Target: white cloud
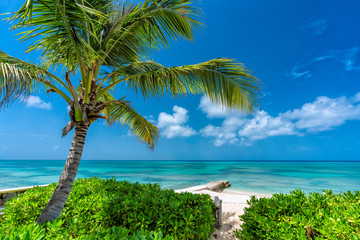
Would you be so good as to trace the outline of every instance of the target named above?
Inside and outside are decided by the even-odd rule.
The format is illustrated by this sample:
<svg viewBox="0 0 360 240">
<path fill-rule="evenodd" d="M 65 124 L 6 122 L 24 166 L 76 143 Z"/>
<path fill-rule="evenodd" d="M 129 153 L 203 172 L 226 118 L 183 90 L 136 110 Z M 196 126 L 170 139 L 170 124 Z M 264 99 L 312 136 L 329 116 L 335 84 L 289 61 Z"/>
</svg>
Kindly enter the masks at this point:
<svg viewBox="0 0 360 240">
<path fill-rule="evenodd" d="M 213 126 L 211 124 L 200 130 L 203 136 L 210 137 L 215 137 L 214 142 L 214 146 L 220 146 L 226 144 L 247 145 L 251 145 L 254 141 L 263 139 L 267 138 L 271 136 L 288 135 L 293 135 L 298 134 L 295 130 L 294 126 L 291 122 L 281 119 L 281 117 L 277 117 L 275 118 L 270 116 L 264 111 L 260 111 L 255 114 L 253 118 L 244 118 L 236 117 L 232 116 L 225 119 L 220 127 Z"/>
<path fill-rule="evenodd" d="M 270 116 L 267 112 L 263 111 L 259 111 L 253 118 L 248 120 L 244 126 L 238 132 L 238 136 L 245 138 L 249 141 L 254 141 L 267 138 L 271 136 L 289 135 L 293 135 L 297 134 L 294 128 L 294 124 L 281 118 L 280 116 L 274 118 Z"/>
<path fill-rule="evenodd" d="M 360 92 L 359 92 L 353 96 L 351 100 L 355 103 L 360 102 Z"/>
<path fill-rule="evenodd" d="M 311 65 L 318 62 L 327 60 L 331 60 L 340 63 L 344 65 L 344 71 L 360 70 L 360 65 L 356 64 L 357 56 L 360 51 L 360 47 L 355 47 L 350 49 L 338 50 L 330 50 L 325 54 L 314 58 L 303 64 L 303 60 L 296 63 L 294 67 L 288 72 L 285 75 L 293 79 L 302 78 L 307 78 L 312 76 L 310 71 L 305 69 Z"/>
<path fill-rule="evenodd" d="M 185 108 L 179 107 L 175 105 L 173 108 L 174 113 L 172 114 L 173 115 L 162 112 L 160 113 L 158 118 L 157 127 L 161 130 L 161 134 L 165 136 L 167 138 L 171 138 L 179 136 L 180 137 L 188 137 L 196 134 L 196 131 L 194 130 L 190 127 L 186 125 L 184 125 L 188 120 L 189 119 L 188 112 Z"/>
<path fill-rule="evenodd" d="M 304 29 L 306 29 L 310 31 L 311 33 L 311 37 L 315 37 L 323 34 L 326 30 L 328 26 L 329 20 L 328 18 L 319 18 L 314 20 L 313 20 L 309 23 L 304 26 Z"/>
<path fill-rule="evenodd" d="M 238 116 L 234 115 L 236 116 L 229 116 L 225 119 L 223 123 L 222 122 L 223 127 L 230 131 L 234 129 L 236 129 L 245 124 L 246 120 L 245 116 L 241 117 L 242 116 Z"/>
<path fill-rule="evenodd" d="M 208 137 L 215 137 L 221 134 L 222 128 L 220 127 L 216 127 L 211 124 L 208 125 L 199 131 L 205 136 Z"/>
<path fill-rule="evenodd" d="M 240 141 L 237 136 L 235 132 L 229 128 L 223 125 L 220 127 L 216 127 L 210 124 L 204 128 L 200 130 L 200 132 L 203 136 L 210 137 L 215 137 L 214 141 L 214 145 L 216 146 L 220 146 L 227 143 L 231 143 L 234 144 L 239 142 Z"/>
<path fill-rule="evenodd" d="M 210 137 L 215 137 L 214 144 L 216 146 L 220 146 L 224 144 L 229 143 L 234 144 L 239 142 L 240 141 L 235 132 L 223 126 L 219 127 L 216 127 L 210 124 L 204 128 L 200 130 L 200 132 L 203 136 Z"/>
<path fill-rule="evenodd" d="M 285 74 L 287 76 L 293 79 L 302 78 L 308 78 L 312 76 L 310 72 L 311 71 L 305 70 L 300 70 L 302 69 L 306 66 L 304 65 L 299 65 L 299 61 L 290 71 Z"/>
<path fill-rule="evenodd" d="M 342 63 L 344 66 L 344 71 L 360 70 L 360 66 L 355 66 L 355 64 L 357 57 L 358 52 L 359 54 L 360 49 L 359 47 L 355 47 L 353 48 L 341 50 L 329 50 L 327 54 L 323 56 L 318 57 L 313 60 L 312 63 L 325 60 L 333 60 L 337 62 Z"/>
<path fill-rule="evenodd" d="M 265 111 L 257 111 L 251 118 L 243 113 L 234 111 L 230 112 L 216 104 L 212 103 L 205 97 L 201 98 L 199 109 L 206 113 L 208 118 L 223 118 L 224 120 L 220 126 L 215 126 L 210 124 L 199 130 L 200 134 L 205 137 L 213 138 L 213 142 L 215 146 L 220 146 L 226 144 L 240 145 L 250 146 L 256 141 L 276 136 L 287 136 L 294 135 L 301 136 L 312 133 L 326 131 L 342 125 L 347 121 L 354 120 L 360 120 L 360 92 L 351 97 L 345 97 L 331 98 L 324 96 L 320 96 L 311 103 L 307 103 L 299 108 L 280 113 L 276 116 L 271 116 Z M 172 115 L 164 112 L 160 113 L 158 118 L 157 125 L 160 129 L 163 136 L 167 138 L 182 137 L 189 137 L 198 133 L 186 124 L 189 118 L 188 112 L 185 108 L 174 106 Z"/>
<path fill-rule="evenodd" d="M 173 108 L 174 113 L 173 114 L 173 115 L 162 112 L 160 113 L 158 118 L 158 122 L 157 126 L 160 128 L 169 127 L 167 126 L 176 125 L 180 125 L 186 123 L 188 120 L 188 110 L 184 109 L 186 108 L 179 107 L 175 105 Z"/>
<path fill-rule="evenodd" d="M 299 109 L 292 110 L 280 115 L 282 118 L 287 119 L 294 122 L 296 129 L 303 129 L 309 132 L 318 132 L 332 129 L 333 128 L 342 125 L 349 120 L 356 120 L 360 119 L 360 104 L 356 104 L 357 97 L 359 96 L 359 92 L 358 94 L 351 98 L 342 97 L 336 98 L 330 98 L 323 96 L 317 98 L 314 102 L 305 104 Z"/>
<path fill-rule="evenodd" d="M 52 107 L 51 103 L 48 103 L 42 100 L 40 97 L 31 95 L 30 96 L 24 99 L 23 102 L 25 102 L 26 106 L 29 107 L 33 107 L 43 109 L 51 110 L 52 108 Z"/>
<path fill-rule="evenodd" d="M 220 146 L 224 144 L 246 145 L 250 145 L 255 141 L 275 136 L 281 136 L 296 135 L 301 136 L 305 134 L 330 130 L 343 124 L 347 121 L 354 120 L 360 120 L 360 92 L 349 98 L 345 97 L 331 98 L 323 96 L 319 97 L 313 102 L 304 104 L 301 108 L 287 111 L 279 114 L 275 117 L 270 116 L 266 111 L 260 111 L 255 113 L 253 118 L 242 117 L 238 115 L 227 115 L 221 126 L 208 125 L 199 131 L 204 137 L 210 137 L 214 138 L 214 146 Z"/>
<path fill-rule="evenodd" d="M 230 116 L 237 115 L 241 116 L 245 115 L 245 114 L 239 111 L 233 110 L 216 103 L 211 102 L 209 98 L 206 96 L 202 96 L 201 100 L 200 101 L 199 109 L 200 109 L 205 113 L 206 113 L 208 118 L 222 118 Z"/>
<path fill-rule="evenodd" d="M 188 126 L 172 125 L 167 127 L 161 132 L 166 138 L 171 138 L 179 136 L 180 137 L 188 137 L 192 136 L 196 134 L 196 131 L 192 129 L 192 128 Z"/>
<path fill-rule="evenodd" d="M 241 142 L 235 131 L 245 124 L 246 120 L 246 114 L 242 112 L 233 110 L 233 111 L 225 108 L 218 104 L 211 102 L 206 96 L 202 96 L 199 108 L 206 113 L 208 118 L 225 118 L 220 127 L 216 127 L 210 124 L 204 128 L 199 131 L 203 136 L 210 137 L 215 137 L 214 144 L 216 146 L 220 146 L 227 143 L 234 144 Z"/>
</svg>

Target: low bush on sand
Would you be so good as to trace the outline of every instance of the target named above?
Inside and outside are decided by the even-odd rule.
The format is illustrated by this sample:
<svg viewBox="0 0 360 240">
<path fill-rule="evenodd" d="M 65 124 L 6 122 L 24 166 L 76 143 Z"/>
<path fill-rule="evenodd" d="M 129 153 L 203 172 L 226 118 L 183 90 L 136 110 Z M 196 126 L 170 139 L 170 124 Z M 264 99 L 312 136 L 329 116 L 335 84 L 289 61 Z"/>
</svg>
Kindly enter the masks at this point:
<svg viewBox="0 0 360 240">
<path fill-rule="evenodd" d="M 17 234 L 22 239 L 146 239 L 208 239 L 214 229 L 214 220 L 213 211 L 215 207 L 209 195 L 205 195 L 186 193 L 176 193 L 172 190 L 162 189 L 156 184 L 148 184 L 130 183 L 126 181 L 119 182 L 114 179 L 87 178 L 76 180 L 69 198 L 60 217 L 55 221 L 44 224 L 33 224 L 44 208 L 57 184 L 52 184 L 46 187 L 36 187 L 13 199 L 6 204 L 3 217 L 0 221 L 0 239 L 16 239 Z"/>
<path fill-rule="evenodd" d="M 235 231 L 235 234 L 238 239 L 256 240 L 263 239 L 302 239 L 306 240 L 315 239 L 348 239 L 355 240 L 360 239 L 360 191 L 335 194 L 329 190 L 322 193 L 312 193 L 308 195 L 298 189 L 287 195 L 283 194 L 275 194 L 270 198 L 256 198 L 253 195 L 248 203 L 251 207 L 245 208 L 244 214 L 239 218 L 243 223 L 241 226 L 242 230 Z"/>
</svg>

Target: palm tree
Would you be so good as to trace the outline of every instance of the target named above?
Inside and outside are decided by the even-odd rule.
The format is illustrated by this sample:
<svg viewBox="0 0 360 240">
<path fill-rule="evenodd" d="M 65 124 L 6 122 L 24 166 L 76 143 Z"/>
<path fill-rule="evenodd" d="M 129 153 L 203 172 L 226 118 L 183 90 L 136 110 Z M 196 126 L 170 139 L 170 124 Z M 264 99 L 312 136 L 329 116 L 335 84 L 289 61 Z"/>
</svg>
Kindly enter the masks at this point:
<svg viewBox="0 0 360 240">
<path fill-rule="evenodd" d="M 7 19 L 13 22 L 13 29 L 28 29 L 20 34 L 20 39 L 24 41 L 32 40 L 26 52 L 42 51 L 42 60 L 40 65 L 20 60 L 0 51 L 0 107 L 4 108 L 24 94 L 28 94 L 31 90 L 44 86 L 45 91 L 59 94 L 70 107 L 70 121 L 62 131 L 63 137 L 75 127 L 74 135 L 68 157 L 56 188 L 37 222 L 43 222 L 56 219 L 60 214 L 70 193 L 79 165 L 88 129 L 95 120 L 104 119 L 111 125 L 118 122 L 129 127 L 132 133 L 152 150 L 159 136 L 159 130 L 136 111 L 125 97 L 118 99 L 111 94 L 119 89 L 119 85 L 147 98 L 170 95 L 205 94 L 214 102 L 222 104 L 230 108 L 244 110 L 250 112 L 255 108 L 259 93 L 259 82 L 246 67 L 232 59 L 218 58 L 202 63 L 177 67 L 166 67 L 149 59 L 149 52 L 169 47 L 169 40 L 184 39 L 193 40 L 193 31 L 203 25 L 198 21 L 199 15 L 198 9 L 192 6 L 193 0 L 146 0 L 136 3 L 115 2 L 111 0 L 26 0 L 22 7 Z M 53 73 L 59 66 L 65 74 L 61 79 Z"/>
</svg>

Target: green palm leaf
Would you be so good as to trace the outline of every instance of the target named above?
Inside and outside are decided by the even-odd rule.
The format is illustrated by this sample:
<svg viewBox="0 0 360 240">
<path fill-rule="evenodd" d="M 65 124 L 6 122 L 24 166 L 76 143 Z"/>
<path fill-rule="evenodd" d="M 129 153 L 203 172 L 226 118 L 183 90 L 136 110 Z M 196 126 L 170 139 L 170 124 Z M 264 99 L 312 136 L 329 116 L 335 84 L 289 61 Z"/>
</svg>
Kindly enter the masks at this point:
<svg viewBox="0 0 360 240">
<path fill-rule="evenodd" d="M 193 40 L 193 29 L 202 26 L 200 22 L 196 20 L 199 14 L 197 9 L 190 6 L 191 0 L 180 1 L 176 0 L 155 0 L 137 4 L 127 4 L 123 2 L 111 12 L 109 22 L 105 25 L 101 32 L 103 37 L 97 50 L 101 52 L 106 56 L 105 63 L 110 66 L 117 66 L 121 63 L 126 63 L 138 60 L 148 55 L 151 49 L 157 49 L 168 46 L 168 38 L 175 40 L 181 38 Z"/>
<path fill-rule="evenodd" d="M 153 149 L 159 137 L 159 131 L 156 126 L 155 126 L 135 111 L 129 103 L 122 101 L 123 102 L 112 103 L 108 104 L 106 108 L 104 109 L 104 113 L 108 120 L 110 124 L 118 123 L 125 126 L 129 126 L 131 133 L 135 135 L 140 142 L 147 144 L 150 149 Z"/>
<path fill-rule="evenodd" d="M 39 38 L 28 47 L 28 52 L 35 50 L 41 50 L 46 63 L 50 65 L 65 65 L 68 69 L 73 70 L 79 67 L 79 57 L 99 56 L 92 46 L 90 39 L 97 38 L 96 33 L 93 31 L 96 26 L 102 23 L 101 19 L 106 19 L 102 11 L 111 1 L 100 0 L 96 1 L 74 0 L 28 0 L 23 5 L 9 20 L 16 22 L 13 26 L 13 29 L 31 27 L 32 28 L 19 34 L 23 36 L 20 39 L 24 41 Z"/>
<path fill-rule="evenodd" d="M 63 84 L 59 79 L 40 66 L 27 62 L 20 60 L 0 51 L 0 109 L 8 107 L 12 103 L 21 98 L 30 94 L 30 92 L 39 87 L 40 83 L 44 84 L 46 89 L 52 89 L 52 91 L 56 92 L 63 96 L 67 101 L 70 101 L 69 97 L 63 92 L 55 86 L 53 82 L 57 81 Z"/>
<path fill-rule="evenodd" d="M 118 84 L 122 84 L 126 85 L 132 90 L 137 93 L 141 93 L 144 97 L 163 96 L 170 93 L 173 96 L 190 94 L 206 94 L 213 101 L 224 105 L 233 108 L 245 110 L 250 112 L 257 106 L 256 102 L 260 94 L 260 82 L 252 75 L 251 71 L 239 63 L 231 59 L 218 58 L 202 63 L 177 67 L 165 67 L 158 63 L 150 61 L 148 62 L 137 62 L 115 70 L 109 76 L 111 79 L 109 86 L 99 93 L 99 97 L 108 89 Z"/>
<path fill-rule="evenodd" d="M 135 4 L 129 4 L 121 1 L 118 5 L 110 0 L 28 0 L 9 20 L 16 22 L 12 29 L 31 27 L 31 29 L 20 34 L 23 41 L 39 38 L 29 46 L 28 51 L 39 50 L 43 51 L 43 56 L 48 66 L 56 66 L 63 65 L 72 71 L 78 67 L 83 68 L 81 61 L 89 68 L 95 60 L 110 66 L 116 66 L 120 63 L 126 63 L 137 60 L 148 54 L 150 49 L 157 48 L 168 45 L 168 37 L 174 40 L 180 38 L 193 40 L 193 29 L 202 25 L 196 19 L 199 15 L 199 11 L 191 6 L 192 0 L 156 0 Z"/>
<path fill-rule="evenodd" d="M 102 112 L 105 116 L 109 125 L 114 125 L 112 124 L 118 123 L 125 126 L 129 126 L 131 133 L 135 135 L 139 141 L 148 145 L 152 149 L 153 149 L 159 137 L 159 131 L 156 126 L 155 126 L 143 117 L 131 106 L 130 102 L 124 100 L 125 97 L 117 101 L 107 90 L 99 99 L 102 103 L 98 107 Z M 102 91 L 105 88 L 101 87 L 98 91 Z"/>
</svg>

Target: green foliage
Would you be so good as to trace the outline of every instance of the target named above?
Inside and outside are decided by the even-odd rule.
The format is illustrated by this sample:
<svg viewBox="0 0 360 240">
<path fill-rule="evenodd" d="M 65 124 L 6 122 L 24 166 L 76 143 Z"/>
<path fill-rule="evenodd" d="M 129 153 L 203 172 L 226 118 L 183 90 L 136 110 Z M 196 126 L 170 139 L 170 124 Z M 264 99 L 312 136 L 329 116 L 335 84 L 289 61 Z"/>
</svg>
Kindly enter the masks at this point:
<svg viewBox="0 0 360 240">
<path fill-rule="evenodd" d="M 91 240 L 95 239 L 108 240 L 140 240 L 138 239 L 145 240 L 175 240 L 176 238 L 172 236 L 164 236 L 161 231 L 150 231 L 141 229 L 133 234 L 130 234 L 130 231 L 125 228 L 121 227 L 113 227 L 103 231 L 96 231 L 96 232 L 89 235 L 79 237 L 78 239 L 81 240 Z"/>
<path fill-rule="evenodd" d="M 36 39 L 28 48 L 28 52 L 36 50 L 42 51 L 46 63 L 50 65 L 64 65 L 69 69 L 81 68 L 81 61 L 90 66 L 92 61 L 97 60 L 109 66 L 116 66 L 120 63 L 131 62 L 147 55 L 150 49 L 158 49 L 169 45 L 168 40 L 184 39 L 193 40 L 193 30 L 198 28 L 201 24 L 197 19 L 199 15 L 199 10 L 191 6 L 194 2 L 190 0 L 150 0 L 133 2 L 129 1 L 97 0 L 80 1 L 66 0 L 32 0 L 25 1 L 22 7 L 8 19 L 14 22 L 13 29 L 28 29 L 20 33 L 20 40 L 24 41 Z"/>
<path fill-rule="evenodd" d="M 68 239 L 70 235 L 60 234 L 65 232 L 61 231 L 59 233 L 59 223 L 63 224 L 63 220 L 58 220 L 45 224 L 32 224 L 25 226 L 14 228 L 8 231 L 0 226 L 0 240 L 30 240 L 34 239 L 38 240 L 53 239 Z M 101 231 L 96 231 L 90 234 L 80 236 L 73 239 L 82 240 L 92 240 L 96 239 L 107 240 L 169 240 L 174 240 L 177 238 L 170 236 L 164 236 L 161 231 L 151 231 L 142 229 L 133 233 L 132 233 L 127 229 L 123 227 L 114 227 Z"/>
<path fill-rule="evenodd" d="M 260 94 L 259 84 L 259 80 L 253 76 L 251 71 L 241 64 L 232 59 L 218 58 L 206 62 L 178 67 L 165 67 L 158 63 L 152 61 L 142 62 L 135 62 L 113 71 L 110 76 L 112 83 L 99 94 L 99 96 L 114 84 L 124 83 L 132 90 L 137 93 L 141 93 L 145 97 L 160 96 L 164 96 L 169 93 L 173 96 L 190 94 L 206 94 L 212 101 L 223 104 L 231 108 L 244 110 L 250 112 L 257 106 L 256 100 Z"/>
<path fill-rule="evenodd" d="M 279 194 L 275 194 L 270 198 L 263 198 L 257 199 L 254 195 L 248 203 L 250 207 L 245 209 L 245 213 L 240 218 L 244 223 L 241 225 L 242 231 L 238 230 L 234 233 L 238 239 L 305 239 L 350 239 L 355 240 L 360 238 L 360 190 L 354 193 L 350 192 L 335 194 L 329 190 L 322 193 L 312 193 L 307 196 L 301 190 L 294 190 L 289 195 Z"/>
<path fill-rule="evenodd" d="M 32 239 L 41 240 L 45 239 L 46 230 L 45 229 L 42 225 L 33 224 L 23 227 L 19 227 L 7 229 L 7 228 L 1 225 L 0 226 L 0 240 L 28 240 Z"/>
<path fill-rule="evenodd" d="M 130 183 L 125 181 L 121 182 L 111 179 L 88 178 L 76 180 L 69 198 L 59 219 L 53 222 L 49 222 L 44 225 L 34 225 L 36 218 L 40 215 L 56 185 L 52 184 L 46 187 L 37 187 L 22 194 L 7 203 L 4 212 L 4 216 L 0 223 L 0 229 L 3 235 L 0 235 L 0 240 L 8 236 L 14 237 L 18 235 L 23 235 L 38 236 L 30 239 L 58 239 L 63 237 L 77 239 L 132 239 L 127 236 L 144 236 L 139 239 L 174 239 L 207 239 L 213 231 L 214 218 L 213 213 L 214 204 L 208 195 L 202 195 L 186 193 L 176 193 L 172 190 L 163 190 L 156 184 L 148 184 Z"/>
<path fill-rule="evenodd" d="M 64 221 L 60 220 L 56 220 L 56 221 L 45 224 L 32 224 L 25 226 L 14 228 L 8 231 L 0 226 L 0 240 L 30 240 L 61 239 L 67 239 L 71 236 L 67 234 L 69 232 L 59 230 L 59 224 L 62 225 Z M 131 234 L 130 230 L 123 227 L 115 227 L 115 226 L 102 231 L 98 230 L 89 234 L 73 238 L 79 240 L 92 240 L 96 239 L 107 240 L 169 240 L 174 240 L 177 238 L 170 236 L 164 236 L 161 231 L 151 231 L 142 229 Z"/>
<path fill-rule="evenodd" d="M 139 141 L 146 144 L 147 143 L 150 149 L 153 149 L 156 142 L 159 136 L 159 132 L 158 128 L 148 121 L 142 116 L 132 107 L 130 102 L 121 100 L 119 101 L 115 101 L 115 98 L 105 91 L 101 98 L 102 101 L 107 102 L 112 102 L 111 104 L 107 104 L 107 108 L 103 112 L 106 118 L 109 125 L 116 123 L 123 124 L 121 125 L 129 126 L 132 133 L 137 136 Z M 101 86 L 99 90 L 104 90 Z"/>
</svg>

